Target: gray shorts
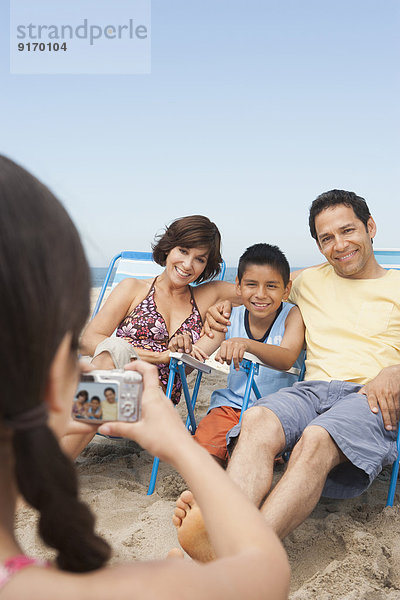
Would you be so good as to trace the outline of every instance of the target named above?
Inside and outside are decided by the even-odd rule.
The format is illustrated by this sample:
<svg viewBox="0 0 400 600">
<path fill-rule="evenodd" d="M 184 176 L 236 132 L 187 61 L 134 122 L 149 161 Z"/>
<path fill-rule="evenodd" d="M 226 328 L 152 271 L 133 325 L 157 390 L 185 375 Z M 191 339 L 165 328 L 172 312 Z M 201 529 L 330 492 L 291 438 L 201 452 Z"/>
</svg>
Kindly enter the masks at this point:
<svg viewBox="0 0 400 600">
<path fill-rule="evenodd" d="M 279 418 L 284 431 L 286 442 L 286 451 L 291 450 L 300 438 L 305 428 L 310 425 L 322 426 L 330 435 L 349 461 L 337 466 L 329 474 L 322 495 L 332 498 L 349 498 L 357 496 L 366 490 L 385 465 L 392 464 L 397 457 L 396 432 L 385 430 L 381 413 L 374 414 L 370 409 L 365 395 L 356 393 L 362 387 L 357 384 L 338 381 L 303 381 L 254 402 L 254 406 L 268 407 Z M 227 433 L 228 451 L 232 451 L 237 437 L 240 432 L 240 424 Z"/>
</svg>

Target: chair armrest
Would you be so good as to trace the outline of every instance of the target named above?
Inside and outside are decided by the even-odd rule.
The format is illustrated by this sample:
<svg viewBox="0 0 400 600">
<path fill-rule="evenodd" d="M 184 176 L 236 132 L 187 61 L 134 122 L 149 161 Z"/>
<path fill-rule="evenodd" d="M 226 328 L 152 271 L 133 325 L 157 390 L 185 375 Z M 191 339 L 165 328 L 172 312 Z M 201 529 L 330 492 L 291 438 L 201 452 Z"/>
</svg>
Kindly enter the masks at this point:
<svg viewBox="0 0 400 600">
<path fill-rule="evenodd" d="M 209 374 L 214 369 L 210 366 L 202 362 L 187 354 L 183 353 L 174 352 L 170 352 L 170 358 L 175 359 L 183 363 L 204 373 Z"/>
<path fill-rule="evenodd" d="M 243 358 L 259 365 L 262 366 L 270 368 L 274 370 L 278 370 L 279 369 L 274 369 L 268 365 L 267 365 L 261 361 L 258 357 L 248 352 L 245 352 Z M 281 371 L 296 375 L 300 375 L 300 369 L 295 367 L 293 367 L 285 371 Z"/>
</svg>

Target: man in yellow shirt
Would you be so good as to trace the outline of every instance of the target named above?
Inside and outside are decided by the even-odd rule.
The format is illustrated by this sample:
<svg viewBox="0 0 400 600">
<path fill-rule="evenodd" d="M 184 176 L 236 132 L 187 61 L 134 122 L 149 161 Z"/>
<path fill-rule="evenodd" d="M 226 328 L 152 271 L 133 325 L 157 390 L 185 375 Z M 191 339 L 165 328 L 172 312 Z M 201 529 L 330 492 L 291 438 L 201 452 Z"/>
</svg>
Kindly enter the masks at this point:
<svg viewBox="0 0 400 600">
<path fill-rule="evenodd" d="M 232 457 L 228 467 L 229 474 L 261 510 L 265 518 L 282 539 L 295 528 L 311 513 L 322 494 L 334 498 L 354 497 L 362 493 L 386 464 L 392 463 L 396 457 L 396 430 L 400 409 L 400 272 L 392 270 L 386 271 L 375 260 L 372 243 L 377 229 L 365 200 L 351 192 L 333 190 L 320 195 L 311 205 L 309 222 L 311 234 L 328 263 L 302 271 L 294 281 L 290 300 L 299 306 L 306 326 L 307 361 L 305 381 L 261 399 L 244 414 L 241 431 L 237 425 L 228 435 Z M 195 558 L 199 537 L 194 535 L 196 506 L 188 491 L 177 503 L 175 519 L 181 543 Z M 286 472 L 270 494 L 274 457 L 289 449 L 291 455 Z"/>
</svg>

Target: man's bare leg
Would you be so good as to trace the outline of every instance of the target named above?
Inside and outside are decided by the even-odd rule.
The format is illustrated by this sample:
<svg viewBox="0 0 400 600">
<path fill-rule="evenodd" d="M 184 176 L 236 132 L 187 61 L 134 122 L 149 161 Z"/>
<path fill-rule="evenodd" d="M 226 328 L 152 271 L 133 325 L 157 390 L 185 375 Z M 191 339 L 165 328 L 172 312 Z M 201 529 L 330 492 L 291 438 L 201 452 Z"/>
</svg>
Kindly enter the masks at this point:
<svg viewBox="0 0 400 600">
<path fill-rule="evenodd" d="M 285 436 L 281 423 L 275 414 L 268 408 L 259 406 L 248 409 L 244 415 L 241 431 L 231 459 L 228 464 L 227 472 L 232 479 L 255 505 L 259 506 L 270 489 L 272 481 L 275 456 L 285 449 Z"/>
<path fill-rule="evenodd" d="M 276 532 L 278 536 L 282 539 L 292 531 L 306 519 L 317 504 L 322 492 L 327 476 L 331 469 L 347 460 L 326 430 L 319 426 L 310 426 L 305 429 L 302 436 L 292 452 L 286 472 L 264 503 L 261 510 L 266 520 Z"/>
<path fill-rule="evenodd" d="M 228 465 L 227 472 L 249 498 L 258 506 L 269 490 L 272 482 L 274 459 L 277 454 L 284 449 L 285 437 L 279 420 L 269 409 L 262 407 L 254 407 L 245 412 L 239 440 Z M 201 514 L 190 491 L 184 491 L 177 502 L 173 518 L 173 522 L 177 528 L 178 539 L 182 547 L 191 557 L 202 562 L 206 562 L 215 558 L 214 553 L 210 545 Z"/>
</svg>

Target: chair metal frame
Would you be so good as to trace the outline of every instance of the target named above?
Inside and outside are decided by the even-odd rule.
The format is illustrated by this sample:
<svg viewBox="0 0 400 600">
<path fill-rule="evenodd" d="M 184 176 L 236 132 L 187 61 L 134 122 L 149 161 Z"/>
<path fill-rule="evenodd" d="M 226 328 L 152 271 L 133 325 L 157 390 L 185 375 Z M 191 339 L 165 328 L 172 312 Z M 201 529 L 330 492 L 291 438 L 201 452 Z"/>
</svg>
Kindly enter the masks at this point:
<svg viewBox="0 0 400 600">
<path fill-rule="evenodd" d="M 210 366 L 199 361 L 188 355 L 180 353 L 174 353 L 170 352 L 170 362 L 169 366 L 170 370 L 166 392 L 166 396 L 170 399 L 176 374 L 179 373 L 182 383 L 182 387 L 187 408 L 188 414 L 185 425 L 192 435 L 194 435 L 197 427 L 194 412 L 201 381 L 204 373 L 208 374 L 213 370 Z M 151 475 L 147 495 L 151 495 L 154 491 L 159 467 L 159 457 L 154 457 Z M 189 366 L 197 370 L 197 374 L 192 394 L 190 392 L 186 377 L 185 366 Z"/>
</svg>

